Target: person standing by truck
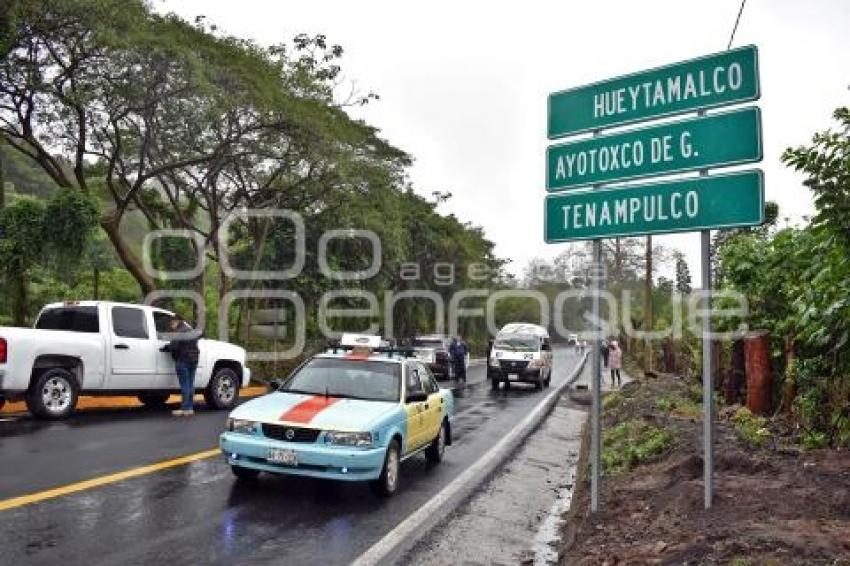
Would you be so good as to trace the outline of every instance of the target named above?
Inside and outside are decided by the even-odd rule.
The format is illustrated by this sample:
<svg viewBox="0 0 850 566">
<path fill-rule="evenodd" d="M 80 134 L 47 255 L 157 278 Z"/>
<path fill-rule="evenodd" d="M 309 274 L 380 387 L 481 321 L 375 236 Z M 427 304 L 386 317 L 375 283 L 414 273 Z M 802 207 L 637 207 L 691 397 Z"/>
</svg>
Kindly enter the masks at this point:
<svg viewBox="0 0 850 566">
<path fill-rule="evenodd" d="M 174 360 L 176 372 L 181 391 L 181 407 L 171 413 L 175 416 L 194 416 L 193 404 L 195 375 L 197 370 L 199 357 L 198 337 L 194 335 L 192 328 L 181 317 L 175 316 L 171 321 L 171 331 L 173 336 L 169 344 L 164 347 L 163 351 L 169 352 Z"/>
<path fill-rule="evenodd" d="M 455 375 L 458 380 L 466 381 L 466 357 L 469 351 L 467 345 L 459 334 L 452 342 L 449 351 L 451 360 L 454 366 L 455 371 Z"/>
</svg>

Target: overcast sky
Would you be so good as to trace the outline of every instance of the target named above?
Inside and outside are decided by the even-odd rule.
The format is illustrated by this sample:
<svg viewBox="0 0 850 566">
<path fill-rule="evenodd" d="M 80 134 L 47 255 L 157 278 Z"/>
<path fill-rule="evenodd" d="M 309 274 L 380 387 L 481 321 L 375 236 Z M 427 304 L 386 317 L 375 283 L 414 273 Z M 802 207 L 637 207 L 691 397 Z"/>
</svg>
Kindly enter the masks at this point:
<svg viewBox="0 0 850 566">
<path fill-rule="evenodd" d="M 190 20 L 201 13 L 228 32 L 266 45 L 290 40 L 296 33 L 323 33 L 344 47 L 343 71 L 361 92 L 376 91 L 382 98 L 357 114 L 382 130 L 384 137 L 416 158 L 409 176 L 421 194 L 429 196 L 432 190 L 450 191 L 455 196 L 440 209 L 482 226 L 501 257 L 513 259 L 511 270 L 519 274 L 532 256 L 554 257 L 564 246 L 544 244 L 542 233 L 547 94 L 560 90 L 725 49 L 741 0 L 684 1 L 680 0 L 607 1 L 599 0 L 488 2 L 430 0 L 426 2 L 370 1 L 153 0 L 155 9 L 175 12 Z M 765 155 L 766 197 L 779 203 L 781 217 L 791 216 L 793 223 L 812 211 L 811 196 L 798 175 L 782 165 L 779 158 L 785 147 L 807 143 L 814 132 L 832 126 L 830 115 L 837 106 L 850 104 L 850 0 L 748 0 L 733 46 L 756 44 L 759 49 Z M 687 252 L 695 282 L 699 281 L 698 233 L 660 237 L 664 244 Z"/>
</svg>

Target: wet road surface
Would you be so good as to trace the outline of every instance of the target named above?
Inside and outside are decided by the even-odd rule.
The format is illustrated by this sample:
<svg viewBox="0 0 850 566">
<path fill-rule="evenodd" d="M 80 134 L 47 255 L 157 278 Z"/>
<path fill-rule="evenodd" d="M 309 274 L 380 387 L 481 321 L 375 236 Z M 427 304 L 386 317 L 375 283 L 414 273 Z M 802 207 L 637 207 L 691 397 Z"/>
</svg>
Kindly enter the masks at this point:
<svg viewBox="0 0 850 566">
<path fill-rule="evenodd" d="M 485 367 L 481 365 L 469 369 L 469 387 L 456 392 L 455 442 L 440 465 L 430 466 L 421 455 L 403 463 L 400 491 L 387 501 L 374 497 L 366 484 L 332 482 L 285 476 L 263 475 L 256 485 L 237 484 L 224 460 L 217 456 L 0 512 L 0 564 L 348 564 L 477 460 L 543 399 L 545 393 L 520 384 L 494 393 L 484 378 Z M 227 415 L 221 412 L 199 412 L 194 419 L 173 419 L 169 414 L 141 409 L 88 412 L 61 423 L 44 423 L 26 419 L 0 423 L 0 505 L 3 500 L 214 448 Z M 556 349 L 554 384 L 565 381 L 578 359 L 574 353 Z"/>
</svg>

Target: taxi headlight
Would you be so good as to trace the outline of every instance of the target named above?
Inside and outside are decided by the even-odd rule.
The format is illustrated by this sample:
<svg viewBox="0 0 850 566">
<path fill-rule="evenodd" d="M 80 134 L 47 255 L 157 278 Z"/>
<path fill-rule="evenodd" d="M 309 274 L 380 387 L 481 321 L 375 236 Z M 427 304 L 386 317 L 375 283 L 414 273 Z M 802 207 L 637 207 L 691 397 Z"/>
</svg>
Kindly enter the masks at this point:
<svg viewBox="0 0 850 566">
<path fill-rule="evenodd" d="M 533 359 L 529 362 L 529 366 L 527 367 L 534 368 L 540 368 L 544 367 L 544 361 L 541 357 L 537 359 Z"/>
<path fill-rule="evenodd" d="M 227 430 L 232 432 L 244 434 L 254 434 L 255 423 L 254 421 L 229 418 L 227 422 Z"/>
<path fill-rule="evenodd" d="M 330 431 L 326 433 L 326 441 L 332 444 L 344 446 L 363 447 L 371 446 L 373 441 L 372 434 L 369 432 L 348 432 Z"/>
<path fill-rule="evenodd" d="M 494 356 L 494 357 L 489 358 L 489 365 L 492 367 L 500 367 L 499 359 Z"/>
</svg>

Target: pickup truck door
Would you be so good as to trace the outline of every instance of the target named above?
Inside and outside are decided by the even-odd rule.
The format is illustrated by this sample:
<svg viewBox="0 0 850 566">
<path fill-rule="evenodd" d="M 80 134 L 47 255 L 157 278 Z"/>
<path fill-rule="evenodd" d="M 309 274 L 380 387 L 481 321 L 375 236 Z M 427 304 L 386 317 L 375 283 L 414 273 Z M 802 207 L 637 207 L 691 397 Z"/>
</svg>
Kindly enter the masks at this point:
<svg viewBox="0 0 850 566">
<path fill-rule="evenodd" d="M 149 325 L 145 310 L 128 306 L 113 306 L 108 309 L 112 347 L 110 351 L 111 364 L 110 389 L 158 389 L 157 376 L 157 342 Z"/>
<path fill-rule="evenodd" d="M 175 317 L 174 315 L 165 311 L 160 311 L 154 310 L 153 313 L 154 324 L 156 332 L 156 353 L 157 380 L 162 388 L 166 388 L 179 389 L 179 385 L 176 375 L 175 364 L 170 352 L 162 352 L 161 349 L 170 343 L 168 336 L 171 332 L 171 322 Z"/>
</svg>

